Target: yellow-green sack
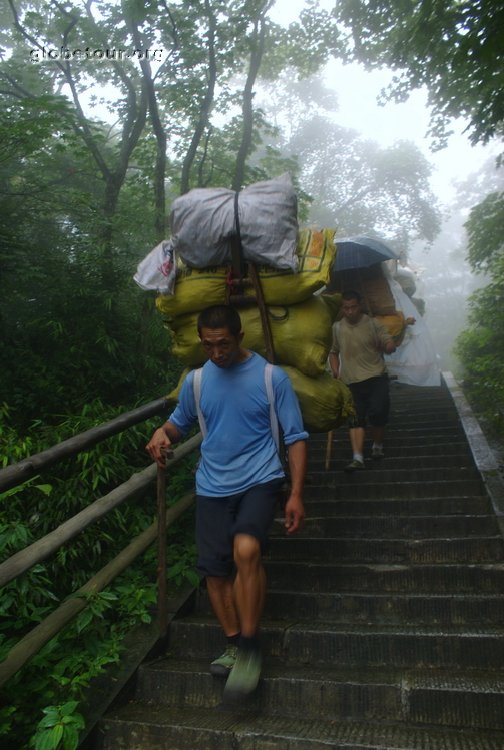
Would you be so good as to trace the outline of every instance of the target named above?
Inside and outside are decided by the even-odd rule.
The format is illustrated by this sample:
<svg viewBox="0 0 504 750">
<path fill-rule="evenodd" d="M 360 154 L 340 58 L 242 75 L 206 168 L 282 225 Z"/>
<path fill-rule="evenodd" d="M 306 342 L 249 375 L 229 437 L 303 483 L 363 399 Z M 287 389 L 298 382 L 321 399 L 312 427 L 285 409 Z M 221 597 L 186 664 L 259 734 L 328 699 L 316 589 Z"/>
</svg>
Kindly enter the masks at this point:
<svg viewBox="0 0 504 750">
<path fill-rule="evenodd" d="M 393 339 L 397 347 L 402 343 L 405 334 L 406 328 L 408 324 L 402 311 L 396 311 L 395 313 L 387 315 L 376 315 L 375 319 L 381 323 Z"/>
<path fill-rule="evenodd" d="M 316 296 L 305 302 L 288 306 L 267 306 L 274 348 L 277 362 L 295 367 L 308 376 L 314 377 L 324 372 L 332 340 L 332 326 L 333 318 L 330 309 L 320 297 Z M 172 340 L 172 352 L 185 366 L 194 367 L 201 365 L 206 359 L 196 329 L 197 313 L 175 317 L 169 324 Z M 256 306 L 239 310 L 244 335 L 243 346 L 267 357 L 260 313 Z"/>
<path fill-rule="evenodd" d="M 288 375 L 299 401 L 305 427 L 309 433 L 327 432 L 340 426 L 349 418 L 355 416 L 353 400 L 349 388 L 339 380 L 335 379 L 327 372 L 315 378 L 310 378 L 295 368 L 281 365 Z"/>
<path fill-rule="evenodd" d="M 257 266 L 266 304 L 276 305 L 280 304 L 287 305 L 295 304 L 310 298 L 312 294 L 327 283 L 335 251 L 334 239 L 335 229 L 314 230 L 304 228 L 298 232 L 297 248 L 298 272 L 283 271 L 266 266 Z M 209 305 L 225 303 L 227 278 L 230 268 L 222 266 L 202 269 L 189 268 L 179 259 L 177 263 L 177 275 L 174 295 L 159 295 L 156 299 L 156 307 L 165 317 L 177 316 L 200 311 Z M 254 296 L 254 289 L 250 288 L 246 290 L 246 296 Z"/>
</svg>

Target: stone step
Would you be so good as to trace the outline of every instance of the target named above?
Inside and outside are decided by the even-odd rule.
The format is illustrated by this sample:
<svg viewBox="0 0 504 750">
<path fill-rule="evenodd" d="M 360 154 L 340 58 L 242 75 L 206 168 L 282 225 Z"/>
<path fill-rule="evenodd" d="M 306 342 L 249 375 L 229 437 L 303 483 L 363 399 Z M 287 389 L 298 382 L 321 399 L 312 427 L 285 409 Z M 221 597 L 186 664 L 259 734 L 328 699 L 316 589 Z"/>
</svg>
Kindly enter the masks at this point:
<svg viewBox="0 0 504 750">
<path fill-rule="evenodd" d="M 386 720 L 377 722 L 359 721 L 326 721 L 320 717 L 314 719 L 294 718 L 290 716 L 264 716 L 259 712 L 220 708 L 209 711 L 203 708 L 171 708 L 157 704 L 152 705 L 139 703 L 126 706 L 104 720 L 102 730 L 104 737 L 99 750 L 214 750 L 420 750 L 502 750 L 504 746 L 504 732 L 498 731 L 453 728 L 427 727 L 390 722 Z"/>
<path fill-rule="evenodd" d="M 306 489 L 306 494 L 310 494 L 318 499 L 339 498 L 347 497 L 357 500 L 364 499 L 419 498 L 455 496 L 470 497 L 480 496 L 485 498 L 486 494 L 482 481 L 474 480 L 424 481 L 420 483 L 410 482 L 390 482 L 378 481 L 376 472 L 370 477 L 371 471 L 364 470 L 351 475 L 352 481 L 341 484 L 337 475 L 330 473 L 323 484 L 310 483 Z"/>
<path fill-rule="evenodd" d="M 420 565 L 406 564 L 370 564 L 289 562 L 287 566 L 282 562 L 266 559 L 265 564 L 268 580 L 268 584 L 271 588 L 290 589 L 295 581 L 297 590 L 304 591 L 341 593 L 346 592 L 388 593 L 443 594 L 498 594 L 504 590 L 504 567 L 503 563 L 491 564 L 424 564 Z"/>
<path fill-rule="evenodd" d="M 417 424 L 414 422 L 409 426 L 391 423 L 386 427 L 385 438 L 386 445 L 404 444 L 412 444 L 421 443 L 427 445 L 434 445 L 439 442 L 449 442 L 453 440 L 464 442 L 465 434 L 458 421 L 452 425 L 434 424 L 427 422 Z M 350 439 L 347 427 L 341 427 L 333 431 L 333 442 L 344 444 Z M 310 434 L 310 444 L 317 445 L 327 442 L 327 432 Z"/>
<path fill-rule="evenodd" d="M 495 729 L 504 729 L 504 679 L 498 675 L 492 677 L 473 671 L 440 674 L 432 670 L 406 670 L 376 669 L 348 670 L 324 666 L 315 668 L 285 666 L 282 660 L 272 660 L 265 662 L 258 691 L 247 703 L 249 708 L 264 715 L 302 716 L 306 719 L 324 716 L 325 720 L 351 719 L 409 721 L 421 724 L 449 725 L 455 723 L 459 726 Z M 134 699 L 155 704 L 182 708 L 191 707 L 216 708 L 222 703 L 224 680 L 212 678 L 209 672 L 209 662 L 203 660 L 183 661 L 167 658 L 161 658 L 140 667 Z"/>
<path fill-rule="evenodd" d="M 357 502 L 352 499 L 339 499 L 315 500 L 311 499 L 311 493 L 305 497 L 304 505 L 308 516 L 326 518 L 330 517 L 362 515 L 367 516 L 407 516 L 464 515 L 485 515 L 493 513 L 488 496 L 468 497 L 443 497 L 399 499 L 361 499 Z M 277 522 L 281 524 L 283 520 L 280 512 Z"/>
<path fill-rule="evenodd" d="M 483 595 L 478 592 L 472 594 L 398 593 L 315 592 L 300 592 L 292 585 L 284 590 L 270 585 L 266 599 L 265 615 L 273 619 L 302 619 L 323 620 L 342 623 L 369 624 L 386 624 L 415 623 L 419 625 L 459 625 L 478 626 L 493 625 L 500 622 L 504 623 L 504 598 L 500 593 Z M 212 612 L 205 594 L 201 594 L 199 604 L 201 611 Z"/>
<path fill-rule="evenodd" d="M 394 467 L 395 460 L 374 461 L 366 458 L 365 462 L 366 470 L 358 473 L 349 474 L 339 471 L 330 472 L 323 470 L 318 470 L 310 465 L 308 472 L 306 488 L 308 492 L 310 486 L 324 484 L 329 487 L 337 484 L 340 488 L 349 485 L 354 486 L 357 479 L 361 485 L 367 482 L 375 484 L 377 482 L 391 484 L 434 482 L 444 483 L 452 481 L 470 482 L 483 487 L 482 480 L 475 466 L 460 466 L 450 467 L 446 465 L 421 467 L 417 466 L 411 467 Z M 341 469 L 348 464 L 349 456 L 341 460 Z"/>
<path fill-rule="evenodd" d="M 391 455 L 387 455 L 381 460 L 368 460 L 371 456 L 371 446 L 365 450 L 365 462 L 368 467 L 378 471 L 385 469 L 390 472 L 416 472 L 431 471 L 438 472 L 444 468 L 452 472 L 457 471 L 472 474 L 476 479 L 479 475 L 474 463 L 467 456 L 455 454 L 447 455 L 440 451 L 434 455 L 432 453 L 421 456 L 414 453 L 398 457 L 396 451 Z M 309 457 L 308 474 L 312 475 L 317 472 L 323 472 L 325 477 L 329 471 L 341 472 L 352 457 L 349 445 L 343 450 L 333 450 L 330 459 L 329 469 L 325 470 L 325 454 L 321 451 Z"/>
<path fill-rule="evenodd" d="M 463 538 L 500 535 L 495 515 L 440 515 L 436 517 L 426 516 L 369 516 L 359 515 L 332 517 L 310 515 L 308 505 L 308 512 L 303 525 L 293 539 L 307 537 L 318 537 L 322 539 L 330 537 L 343 537 L 375 539 L 432 539 Z M 285 534 L 280 517 L 273 527 L 273 533 L 281 535 Z"/>
<path fill-rule="evenodd" d="M 352 625 L 321 621 L 275 621 L 264 619 L 261 629 L 261 640 L 266 663 L 275 656 L 290 666 L 320 667 L 329 665 L 352 669 L 356 668 L 459 669 L 472 669 L 487 670 L 499 677 L 504 657 L 504 627 L 473 628 L 449 626 L 381 625 Z M 170 635 L 169 651 L 189 659 L 213 659 L 223 648 L 222 631 L 212 618 L 193 616 L 172 623 Z"/>
<path fill-rule="evenodd" d="M 472 462 L 472 453 L 466 439 L 462 437 L 458 440 L 453 439 L 446 441 L 427 442 L 422 438 L 411 440 L 408 445 L 399 436 L 391 440 L 388 435 L 385 444 L 386 457 L 392 456 L 399 458 L 404 456 L 415 457 L 438 455 L 447 456 L 456 455 Z M 308 444 L 310 460 L 324 460 L 327 443 L 327 434 L 311 435 Z M 334 433 L 331 443 L 333 456 L 339 451 L 350 451 L 350 444 L 347 431 L 340 433 Z M 372 440 L 365 440 L 365 453 L 371 453 Z"/>
<path fill-rule="evenodd" d="M 416 564 L 427 563 L 492 563 L 498 560 L 504 561 L 504 539 L 499 535 L 491 537 L 415 539 L 392 538 L 382 539 L 359 537 L 354 538 L 336 537 L 323 538 L 298 536 L 290 538 L 283 536 L 272 538 L 268 558 L 283 562 L 292 561 L 312 561 L 374 563 L 412 563 Z"/>
</svg>

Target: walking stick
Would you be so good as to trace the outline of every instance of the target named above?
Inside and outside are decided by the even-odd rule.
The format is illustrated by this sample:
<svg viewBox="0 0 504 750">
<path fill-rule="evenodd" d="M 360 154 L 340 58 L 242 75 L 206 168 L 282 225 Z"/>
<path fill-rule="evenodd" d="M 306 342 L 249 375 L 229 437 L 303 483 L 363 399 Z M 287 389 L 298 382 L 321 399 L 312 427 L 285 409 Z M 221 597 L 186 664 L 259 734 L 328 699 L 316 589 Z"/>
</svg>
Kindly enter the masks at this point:
<svg viewBox="0 0 504 750">
<path fill-rule="evenodd" d="M 162 638 L 166 635 L 168 622 L 167 609 L 166 551 L 166 466 L 162 468 L 158 465 L 157 472 L 157 494 L 158 542 L 158 563 L 157 574 L 158 592 L 157 601 L 159 633 Z M 173 450 L 164 451 L 165 460 L 173 457 Z"/>
<path fill-rule="evenodd" d="M 333 430 L 332 430 L 327 433 L 326 455 L 325 456 L 325 470 L 327 471 L 329 468 L 331 457 L 332 450 Z"/>
</svg>

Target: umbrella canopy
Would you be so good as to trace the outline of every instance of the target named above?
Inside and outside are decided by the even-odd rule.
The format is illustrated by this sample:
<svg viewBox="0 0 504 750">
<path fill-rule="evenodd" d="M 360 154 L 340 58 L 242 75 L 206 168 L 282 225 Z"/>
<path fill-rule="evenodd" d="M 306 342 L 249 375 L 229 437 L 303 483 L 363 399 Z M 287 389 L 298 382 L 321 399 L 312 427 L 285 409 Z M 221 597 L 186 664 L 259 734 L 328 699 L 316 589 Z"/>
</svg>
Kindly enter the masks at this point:
<svg viewBox="0 0 504 750">
<path fill-rule="evenodd" d="M 356 236 L 336 241 L 336 257 L 332 269 L 335 272 L 353 269 L 363 268 L 392 259 L 398 260 L 396 253 L 383 242 L 374 238 L 363 236 Z"/>
</svg>

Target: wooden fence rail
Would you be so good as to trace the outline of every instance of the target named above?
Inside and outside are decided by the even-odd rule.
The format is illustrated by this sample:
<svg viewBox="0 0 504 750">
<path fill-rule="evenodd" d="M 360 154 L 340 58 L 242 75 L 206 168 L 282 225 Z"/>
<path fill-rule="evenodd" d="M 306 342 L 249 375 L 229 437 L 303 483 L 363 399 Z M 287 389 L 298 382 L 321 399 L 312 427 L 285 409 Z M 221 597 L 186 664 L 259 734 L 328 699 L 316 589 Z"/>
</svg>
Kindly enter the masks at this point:
<svg viewBox="0 0 504 750">
<path fill-rule="evenodd" d="M 132 475 L 128 480 L 94 502 L 51 532 L 0 564 L 0 586 L 5 585 L 53 554 L 65 543 L 126 500 L 136 499 L 144 494 L 150 484 L 158 478 L 158 519 L 138 536 L 111 561 L 77 591 L 71 595 L 54 611 L 21 639 L 9 652 L 0 666 L 0 687 L 8 680 L 74 617 L 87 606 L 91 595 L 102 590 L 152 544 L 158 540 L 158 616 L 160 636 L 165 635 L 166 617 L 164 610 L 166 603 L 166 530 L 195 500 L 192 492 L 167 509 L 164 473 L 161 481 L 156 465 L 152 464 L 145 469 Z M 164 411 L 167 406 L 164 397 L 109 421 L 0 471 L 0 492 L 21 484 L 44 468 L 88 448 L 109 437 Z M 175 448 L 172 456 L 167 459 L 167 470 L 199 447 L 203 436 L 199 433 Z"/>
<path fill-rule="evenodd" d="M 167 407 L 167 398 L 160 398 L 145 405 L 122 415 L 108 422 L 97 426 L 70 438 L 46 450 L 0 470 L 0 493 L 5 491 L 21 484 L 34 476 L 40 471 L 49 467 L 63 459 L 69 457 L 89 448 L 110 437 L 123 431 L 129 427 L 142 422 L 151 417 L 163 413 Z"/>
</svg>

